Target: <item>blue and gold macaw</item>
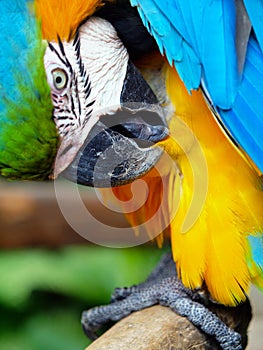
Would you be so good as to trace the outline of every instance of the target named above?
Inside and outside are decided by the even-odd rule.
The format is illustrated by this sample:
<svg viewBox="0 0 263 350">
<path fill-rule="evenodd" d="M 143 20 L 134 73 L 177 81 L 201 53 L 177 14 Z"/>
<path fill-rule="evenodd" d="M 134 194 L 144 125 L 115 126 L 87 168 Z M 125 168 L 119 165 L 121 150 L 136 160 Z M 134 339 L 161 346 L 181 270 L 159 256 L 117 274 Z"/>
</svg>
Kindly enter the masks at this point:
<svg viewBox="0 0 263 350">
<path fill-rule="evenodd" d="M 263 5 L 261 1 L 235 0 L 195 0 L 187 2 L 182 0 L 112 0 L 58 1 L 30 0 L 8 2 L 4 0 L 0 12 L 1 26 L 0 79 L 1 83 L 0 110 L 0 163 L 2 175 L 14 178 L 42 178 L 50 173 L 58 145 L 56 131 L 60 137 L 60 145 L 52 172 L 53 178 L 62 173 L 77 183 L 101 187 L 114 186 L 115 196 L 124 201 L 131 198 L 130 182 L 140 177 L 148 184 L 149 194 L 143 207 L 133 211 L 137 204 L 130 201 L 127 217 L 135 229 L 143 222 L 150 235 L 161 245 L 165 234 L 171 238 L 172 252 L 178 275 L 185 288 L 207 290 L 215 301 L 228 306 L 234 306 L 246 300 L 251 282 L 263 289 L 263 144 L 262 140 L 263 124 Z M 230 345 L 220 338 L 222 349 L 241 349 L 240 344 Z M 183 315 L 186 311 L 183 303 L 174 308 Z M 85 314 L 84 325 L 88 328 L 90 314 Z M 135 309 L 129 303 L 124 313 Z M 209 326 L 201 325 L 207 333 Z"/>
</svg>

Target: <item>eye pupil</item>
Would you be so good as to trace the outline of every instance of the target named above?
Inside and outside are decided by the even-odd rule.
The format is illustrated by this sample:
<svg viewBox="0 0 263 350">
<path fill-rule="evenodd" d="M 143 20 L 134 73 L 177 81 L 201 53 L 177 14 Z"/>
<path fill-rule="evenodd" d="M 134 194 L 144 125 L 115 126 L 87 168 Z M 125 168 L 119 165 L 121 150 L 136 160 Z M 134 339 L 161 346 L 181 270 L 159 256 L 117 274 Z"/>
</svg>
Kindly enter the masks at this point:
<svg viewBox="0 0 263 350">
<path fill-rule="evenodd" d="M 58 84 L 62 83 L 62 78 L 60 77 L 56 77 L 56 83 Z"/>
</svg>

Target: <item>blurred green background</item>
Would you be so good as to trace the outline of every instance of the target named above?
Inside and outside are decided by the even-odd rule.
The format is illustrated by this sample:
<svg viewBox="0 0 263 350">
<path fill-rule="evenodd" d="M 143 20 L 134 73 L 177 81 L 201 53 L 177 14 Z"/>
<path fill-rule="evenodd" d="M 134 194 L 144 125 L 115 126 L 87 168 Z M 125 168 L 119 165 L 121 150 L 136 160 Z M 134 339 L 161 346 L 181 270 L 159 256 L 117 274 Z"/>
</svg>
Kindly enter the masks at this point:
<svg viewBox="0 0 263 350">
<path fill-rule="evenodd" d="M 58 208 L 52 185 L 48 184 L 20 184 L 0 183 L 0 315 L 0 350 L 55 350 L 59 349 L 68 350 L 85 349 L 89 342 L 82 330 L 80 322 L 81 312 L 93 306 L 109 302 L 111 294 L 116 287 L 127 286 L 143 281 L 157 263 L 164 250 L 157 249 L 156 243 L 150 243 L 146 246 L 125 249 L 107 248 L 90 244 L 75 233 L 66 223 Z M 94 200 L 94 192 L 90 192 L 87 200 L 92 202 L 95 208 L 97 204 Z"/>
<path fill-rule="evenodd" d="M 129 285 L 142 281 L 158 261 L 161 251 L 147 248 L 115 249 L 92 246 L 69 246 L 62 249 L 51 250 L 37 249 L 27 249 L 1 252 L 0 259 L 0 312 L 1 316 L 0 323 L 0 350 L 21 350 L 53 350 L 61 349 L 65 350 L 84 349 L 90 343 L 81 330 L 80 315 L 83 310 L 93 306 L 109 302 L 110 295 L 115 287 Z"/>
<path fill-rule="evenodd" d="M 128 286 L 143 281 L 158 262 L 159 258 L 168 248 L 158 249 L 154 242 L 149 242 L 145 245 L 126 249 L 108 248 L 95 245 L 89 242 L 75 232 L 66 221 L 59 209 L 53 183 L 10 183 L 0 180 L 0 350 L 84 350 L 89 343 L 81 328 L 80 319 L 82 310 L 109 302 L 111 294 L 116 287 Z M 127 223 L 123 215 L 113 213 L 102 206 L 93 189 L 84 188 L 85 206 L 96 215 L 96 219 L 118 228 L 126 227 Z M 248 350 L 262 350 L 263 309 L 262 294 L 253 289 L 251 299 L 254 309 L 254 317 L 250 326 Z M 87 223 L 78 211 L 78 207 L 72 198 L 66 183 L 61 192 L 63 201 L 65 201 L 84 229 L 101 236 L 106 230 L 97 224 L 96 220 Z"/>
<path fill-rule="evenodd" d="M 0 259 L 1 272 L 0 277 L 0 350 L 7 350 L 55 350 L 60 349 L 67 350 L 84 349 L 90 343 L 83 333 L 80 322 L 81 312 L 87 308 L 109 302 L 110 295 L 115 287 L 133 284 L 143 280 L 157 262 L 161 252 L 156 250 L 138 248 L 128 249 L 116 249 L 87 246 L 69 246 L 62 249 L 51 250 L 35 249 L 1 252 Z"/>
</svg>

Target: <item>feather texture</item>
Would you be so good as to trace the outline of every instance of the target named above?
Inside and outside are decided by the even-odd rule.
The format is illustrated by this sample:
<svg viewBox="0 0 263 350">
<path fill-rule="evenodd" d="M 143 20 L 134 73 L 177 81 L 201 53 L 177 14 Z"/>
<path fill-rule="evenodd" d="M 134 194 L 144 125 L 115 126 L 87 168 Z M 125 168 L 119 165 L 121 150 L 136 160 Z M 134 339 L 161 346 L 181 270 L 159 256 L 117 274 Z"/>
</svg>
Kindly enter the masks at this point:
<svg viewBox="0 0 263 350">
<path fill-rule="evenodd" d="M 256 164 L 263 174 L 263 144 L 262 140 L 263 126 L 263 115 L 262 111 L 263 101 L 263 56 L 258 43 L 252 34 L 248 44 L 246 59 L 241 83 L 237 93 L 237 96 L 232 108 L 228 110 L 218 109 L 219 113 L 224 124 L 237 141 Z"/>
<path fill-rule="evenodd" d="M 263 249 L 263 240 L 262 233 L 256 233 L 256 234 L 248 236 L 249 244 L 249 248 L 247 257 L 247 261 L 250 272 L 251 277 L 254 284 L 263 291 L 263 253 L 262 255 Z"/>
<path fill-rule="evenodd" d="M 8 177 L 29 179 L 44 178 L 50 174 L 57 147 L 57 135 L 55 125 L 52 119 L 52 106 L 49 87 L 47 83 L 43 60 L 45 46 L 42 42 L 40 28 L 35 17 L 31 1 L 13 0 L 15 1 L 2 0 L 0 12 L 0 126 L 0 162 L 1 174 Z"/>
<path fill-rule="evenodd" d="M 211 96 L 215 104 L 225 109 L 230 107 L 234 100 L 239 81 L 237 66 L 237 59 L 235 49 L 235 10 L 234 1 L 218 1 L 196 0 L 192 1 L 176 0 L 165 1 L 151 0 L 132 0 L 131 4 L 138 7 L 139 13 L 143 15 L 143 21 L 146 22 L 152 35 L 154 36 L 162 52 L 163 48 L 170 64 L 174 64 L 180 76 L 189 91 L 198 88 L 203 78 Z"/>
<path fill-rule="evenodd" d="M 192 185 L 192 170 L 185 153 L 177 158 L 179 165 L 184 176 L 180 206 L 178 214 L 171 225 L 171 233 L 174 256 L 181 277 L 184 284 L 190 287 L 199 287 L 201 281 L 205 282 L 212 296 L 217 300 L 227 305 L 232 305 L 245 299 L 251 277 L 246 258 L 249 245 L 248 235 L 255 235 L 263 230 L 263 194 L 260 184 L 260 179 L 254 170 L 235 149 L 218 126 L 204 100 L 200 91 L 193 92 L 192 96 L 188 95 L 182 83 L 173 69 L 168 69 L 167 86 L 168 93 L 176 108 L 176 114 L 187 123 L 199 140 L 207 162 L 209 178 L 207 195 L 203 210 L 196 223 L 187 233 L 182 234 L 180 228 L 184 219 L 186 210 L 190 203 L 194 189 Z M 176 138 L 176 131 L 171 120 L 170 131 Z M 166 150 L 165 140 L 163 144 Z"/>
<path fill-rule="evenodd" d="M 131 4 L 137 7 L 143 21 L 158 43 L 161 53 L 165 53 L 169 63 L 174 65 L 185 85 L 188 90 L 196 89 L 202 85 L 208 96 L 210 102 L 218 112 L 225 127 L 239 146 L 252 160 L 259 171 L 263 173 L 263 145 L 262 141 L 263 121 L 262 105 L 263 87 L 263 81 L 262 76 L 263 68 L 263 25 L 262 21 L 263 11 L 263 5 L 261 0 L 238 2 L 232 0 L 228 1 L 200 0 L 189 1 L 177 0 L 162 1 L 156 0 L 131 0 Z M 237 34 L 237 29 L 243 30 L 244 39 Z M 253 29 L 250 35 L 249 19 Z M 245 18 L 237 18 L 237 16 L 245 16 Z M 236 47 L 242 44 L 246 47 Z"/>
<path fill-rule="evenodd" d="M 141 195 L 143 194 L 143 190 L 138 186 L 135 191 L 132 184 L 119 187 L 114 187 L 112 191 L 117 199 L 121 201 L 123 210 L 128 220 L 137 234 L 139 234 L 143 226 L 145 228 L 151 240 L 156 239 L 159 246 L 161 246 L 163 242 L 164 236 L 170 236 L 170 231 L 169 224 L 172 211 L 174 211 L 173 207 L 169 206 L 169 192 L 173 197 L 173 206 L 179 205 L 177 200 L 176 202 L 176 189 L 178 190 L 180 186 L 176 186 L 178 178 L 176 177 L 177 171 L 173 164 L 167 163 L 167 159 L 161 159 L 159 162 L 158 168 L 163 169 L 161 174 L 155 168 L 142 178 L 142 180 L 147 187 L 148 193 L 147 197 L 143 205 L 139 205 L 142 201 Z"/>
<path fill-rule="evenodd" d="M 127 216 L 128 220 L 135 226 L 143 222 L 150 235 L 160 229 L 163 221 L 170 223 L 165 232 L 170 234 L 174 259 L 177 265 L 178 273 L 185 285 L 191 288 L 197 288 L 205 284 L 213 298 L 221 303 L 232 306 L 245 300 L 249 287 L 250 281 L 262 287 L 263 281 L 263 267 L 262 263 L 263 249 L 262 239 L 263 221 L 263 193 L 260 184 L 260 179 L 255 171 L 236 149 L 219 127 L 204 99 L 201 91 L 196 91 L 189 95 L 174 69 L 167 67 L 167 91 L 176 109 L 176 114 L 171 120 L 169 127 L 171 136 L 158 144 L 172 157 L 183 175 L 181 179 L 177 171 L 171 171 L 174 167 L 165 163 L 160 163 L 164 168 L 159 172 L 163 174 L 162 181 L 156 177 L 151 177 L 153 172 L 148 174 L 144 177 L 152 194 L 139 212 L 130 212 Z M 186 232 L 182 230 L 190 205 L 193 199 L 193 194 L 196 190 L 198 196 L 201 191 L 200 185 L 195 189 L 196 180 L 194 176 L 205 178 L 208 169 L 208 185 L 205 200 L 200 198 L 203 202 L 203 207 L 195 222 Z M 191 138 L 184 131 L 181 141 L 178 132 L 178 118 L 185 122 L 187 126 L 196 136 L 206 161 L 207 167 L 200 166 L 200 158 Z M 127 200 L 127 187 L 121 187 L 113 190 L 117 197 L 123 200 Z M 164 180 L 167 184 L 167 201 L 161 202 L 161 186 Z M 161 216 L 157 215 L 149 225 L 148 217 L 155 215 L 156 209 L 160 204 L 162 207 Z M 199 169 L 199 173 L 193 173 L 193 168 Z M 182 139 L 185 143 L 182 150 Z"/>
<path fill-rule="evenodd" d="M 167 93 L 175 108 L 176 113 L 169 123 L 170 137 L 157 144 L 174 159 L 182 176 L 175 172 L 163 172 L 163 179 L 168 185 L 167 199 L 159 216 L 149 225 L 148 218 L 155 213 L 155 208 L 161 205 L 161 182 L 147 174 L 144 178 L 154 196 L 149 195 L 148 200 L 139 212 L 131 212 L 126 216 L 134 226 L 144 221 L 149 234 L 161 228 L 161 222 L 171 223 L 167 230 L 171 236 L 173 256 L 177 266 L 179 276 L 187 287 L 196 288 L 206 285 L 212 297 L 219 302 L 231 306 L 245 300 L 251 281 L 263 289 L 263 194 L 262 180 L 253 166 L 231 140 L 222 128 L 222 124 L 229 130 L 234 138 L 262 170 L 262 129 L 262 56 L 260 37 L 262 30 L 262 23 L 258 14 L 251 15 L 251 22 L 256 34 L 245 31 L 247 48 L 245 63 L 241 65 L 241 77 L 236 49 L 236 12 L 235 1 L 193 1 L 189 2 L 178 0 L 163 1 L 153 0 L 130 0 L 131 4 L 137 7 L 145 26 L 155 38 L 161 53 L 165 53 L 170 66 L 167 65 L 166 78 Z M 207 194 L 202 198 L 203 207 L 193 224 L 184 230 L 187 213 L 192 204 L 194 194 L 202 192 L 204 188 L 196 187 L 196 176 L 201 178 L 208 172 Z M 211 101 L 221 116 L 220 124 L 208 106 L 200 89 L 190 94 L 186 91 L 196 89 L 204 83 Z M 126 187 L 113 190 L 119 198 L 127 200 Z M 206 161 L 206 167 L 201 165 L 197 150 L 200 146 Z M 180 137 L 179 121 L 185 123 L 190 133 L 183 131 Z M 192 131 L 198 141 L 198 146 L 190 135 Z M 172 217 L 173 207 L 177 207 L 176 217 Z M 255 8 L 262 14 L 260 1 Z M 249 15 L 253 6 L 249 9 L 248 1 L 245 1 Z M 200 181 L 201 187 L 206 185 Z"/>
<path fill-rule="evenodd" d="M 105 1 L 101 0 L 73 0 L 69 1 L 65 0 L 51 0 L 47 1 L 43 0 L 35 0 L 37 12 L 38 17 L 41 19 L 42 25 L 42 30 L 43 38 L 50 41 L 56 41 L 58 36 L 59 36 L 61 40 L 70 41 L 74 37 L 77 30 L 79 26 L 85 19 L 93 14 Z"/>
</svg>

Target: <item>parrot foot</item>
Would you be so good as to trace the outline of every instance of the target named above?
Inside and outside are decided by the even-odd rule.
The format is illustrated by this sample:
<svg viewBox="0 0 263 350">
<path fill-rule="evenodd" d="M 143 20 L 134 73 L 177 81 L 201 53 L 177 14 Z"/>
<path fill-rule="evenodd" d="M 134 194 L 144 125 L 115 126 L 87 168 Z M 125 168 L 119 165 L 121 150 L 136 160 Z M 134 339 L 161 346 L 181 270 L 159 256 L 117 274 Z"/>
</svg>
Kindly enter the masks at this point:
<svg viewBox="0 0 263 350">
<path fill-rule="evenodd" d="M 178 315 L 187 317 L 194 325 L 210 336 L 214 337 L 224 350 L 242 350 L 241 340 L 241 335 L 231 329 L 203 304 L 211 302 L 206 297 L 197 291 L 187 289 L 176 276 L 176 269 L 171 254 L 167 254 L 161 260 L 158 266 L 150 275 L 146 281 L 136 286 L 125 288 L 117 288 L 114 292 L 111 299 L 111 304 L 103 306 L 95 307 L 89 310 L 83 312 L 81 321 L 84 331 L 89 338 L 94 340 L 98 337 L 96 332 L 101 326 L 113 321 L 118 321 L 133 312 L 158 304 L 169 307 Z"/>
</svg>

